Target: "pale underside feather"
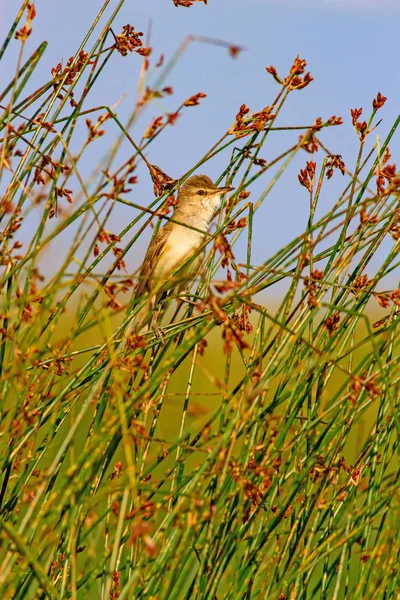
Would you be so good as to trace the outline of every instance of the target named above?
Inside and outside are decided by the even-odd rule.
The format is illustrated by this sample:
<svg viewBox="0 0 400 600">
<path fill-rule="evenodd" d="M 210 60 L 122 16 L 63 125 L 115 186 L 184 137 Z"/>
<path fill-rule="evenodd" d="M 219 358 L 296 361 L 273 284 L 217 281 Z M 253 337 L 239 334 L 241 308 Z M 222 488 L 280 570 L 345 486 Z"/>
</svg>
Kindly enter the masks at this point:
<svg viewBox="0 0 400 600">
<path fill-rule="evenodd" d="M 204 257 L 204 251 L 196 254 L 203 240 L 203 236 L 172 223 L 167 223 L 156 235 L 150 245 L 140 272 L 134 297 L 138 298 L 157 287 L 160 293 L 175 286 L 178 291 L 183 288 L 193 274 L 197 272 Z M 178 265 L 184 265 L 181 270 Z M 179 273 L 175 273 L 178 268 Z M 171 277 L 174 271 L 175 275 Z"/>
</svg>

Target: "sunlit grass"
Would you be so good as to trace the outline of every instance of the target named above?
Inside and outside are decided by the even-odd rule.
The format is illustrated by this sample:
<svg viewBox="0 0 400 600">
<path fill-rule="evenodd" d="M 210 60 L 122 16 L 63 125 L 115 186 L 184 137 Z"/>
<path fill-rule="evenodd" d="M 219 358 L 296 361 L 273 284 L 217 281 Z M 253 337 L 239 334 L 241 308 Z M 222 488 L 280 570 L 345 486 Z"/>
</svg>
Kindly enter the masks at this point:
<svg viewBox="0 0 400 600">
<path fill-rule="evenodd" d="M 1 95 L 0 142 L 2 279 L 0 368 L 2 481 L 0 491 L 1 545 L 0 582 L 1 598 L 132 598 L 183 599 L 396 598 L 399 593 L 396 575 L 399 539 L 398 516 L 398 441 L 399 349 L 397 330 L 400 294 L 381 283 L 399 266 L 399 178 L 387 150 L 399 120 L 379 147 L 371 143 L 370 133 L 385 102 L 379 93 L 366 117 L 352 111 L 353 125 L 361 145 L 351 168 L 323 145 L 324 128 L 340 126 L 339 117 L 291 128 L 276 123 L 286 99 L 312 82 L 300 57 L 285 76 L 268 67 L 279 88 L 270 106 L 252 114 L 243 103 L 228 132 L 215 132 L 220 139 L 192 169 L 207 170 L 206 162 L 222 151 L 232 151 L 220 179 L 237 188 L 224 205 L 209 236 L 205 268 L 188 287 L 190 301 L 170 295 L 163 306 L 162 330 L 142 330 L 135 319 L 148 301 L 130 302 L 135 279 L 126 269 L 125 256 L 152 224 L 157 228 L 170 218 L 178 184 L 151 163 L 151 143 L 175 122 L 171 114 L 150 122 L 142 139 L 135 139 L 135 121 L 156 98 L 171 94 L 167 78 L 192 38 L 183 43 L 169 63 L 154 65 L 139 35 L 128 26 L 115 38 L 110 29 L 121 2 L 99 36 L 88 36 L 86 43 L 66 65 L 55 65 L 50 81 L 36 83 L 37 93 L 26 93 L 46 44 L 27 57 L 25 47 L 36 14 L 25 1 L 0 54 L 4 61 L 12 43 L 21 45 L 18 70 Z M 304 232 L 260 264 L 253 263 L 253 234 L 259 226 L 258 211 L 296 156 L 304 157 L 297 194 L 309 202 L 309 220 Z M 99 76 L 107 80 L 107 68 L 133 51 L 142 62 L 138 99 L 126 124 L 119 121 L 113 108 L 91 106 L 91 93 Z M 145 163 L 157 197 L 148 207 L 135 202 L 136 166 Z M 81 174 L 93 143 L 102 136 L 109 140 L 109 152 L 88 178 Z M 264 147 L 271 157 L 270 131 L 293 131 L 292 143 L 267 163 L 259 155 Z M 120 203 L 132 208 L 132 219 L 116 233 L 107 226 Z M 325 212 L 319 205 L 333 177 L 344 182 L 341 191 Z M 240 235 L 247 240 L 246 260 L 237 263 L 231 251 Z M 177 107 L 176 114 L 195 106 L 203 97 L 197 93 Z M 84 140 L 78 153 L 70 147 L 74 132 Z M 52 260 L 52 273 L 44 278 L 40 270 L 45 260 Z M 128 140 L 132 154 L 118 152 Z M 253 183 L 266 182 L 257 196 Z M 67 251 L 52 256 L 61 243 Z M 227 45 L 232 56 L 241 49 Z"/>
</svg>

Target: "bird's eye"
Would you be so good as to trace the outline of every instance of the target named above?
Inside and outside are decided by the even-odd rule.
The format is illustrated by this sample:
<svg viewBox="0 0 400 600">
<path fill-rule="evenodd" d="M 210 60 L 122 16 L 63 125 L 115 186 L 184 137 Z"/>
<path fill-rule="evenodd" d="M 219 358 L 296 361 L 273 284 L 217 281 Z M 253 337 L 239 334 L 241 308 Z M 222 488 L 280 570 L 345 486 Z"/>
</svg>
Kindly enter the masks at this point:
<svg viewBox="0 0 400 600">
<path fill-rule="evenodd" d="M 200 196 L 202 196 L 206 193 L 205 192 L 204 190 L 200 190 L 196 193 Z"/>
</svg>

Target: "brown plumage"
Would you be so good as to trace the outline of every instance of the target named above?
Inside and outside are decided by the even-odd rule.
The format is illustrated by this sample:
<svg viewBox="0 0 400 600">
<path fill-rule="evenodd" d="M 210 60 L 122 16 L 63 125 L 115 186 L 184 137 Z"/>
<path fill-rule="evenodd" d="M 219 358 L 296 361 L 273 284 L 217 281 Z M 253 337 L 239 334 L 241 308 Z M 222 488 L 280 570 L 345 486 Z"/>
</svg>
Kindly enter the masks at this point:
<svg viewBox="0 0 400 600">
<path fill-rule="evenodd" d="M 143 295 L 147 291 L 149 291 L 149 286 L 154 268 L 157 262 L 165 248 L 166 241 L 167 241 L 172 224 L 169 221 L 164 227 L 160 228 L 150 244 L 146 254 L 138 277 L 138 282 L 134 293 L 134 297 L 137 298 Z"/>
</svg>

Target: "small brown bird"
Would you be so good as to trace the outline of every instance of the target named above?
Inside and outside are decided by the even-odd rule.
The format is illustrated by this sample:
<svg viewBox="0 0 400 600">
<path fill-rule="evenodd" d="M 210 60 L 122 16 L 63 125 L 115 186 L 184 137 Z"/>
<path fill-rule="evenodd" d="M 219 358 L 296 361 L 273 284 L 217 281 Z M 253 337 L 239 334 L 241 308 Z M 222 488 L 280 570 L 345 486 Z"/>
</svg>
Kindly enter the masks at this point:
<svg viewBox="0 0 400 600">
<path fill-rule="evenodd" d="M 196 254 L 204 241 L 209 225 L 218 206 L 222 195 L 234 189 L 233 187 L 217 187 L 207 175 L 195 175 L 187 180 L 180 189 L 178 195 L 178 201 L 173 216 L 174 222 L 170 221 L 160 229 L 151 242 L 146 254 L 139 274 L 137 287 L 134 293 L 134 298 L 140 298 L 144 293 L 149 292 L 151 297 L 153 291 L 156 293 L 164 291 L 185 280 L 192 278 L 197 272 L 202 260 L 204 253 Z M 170 279 L 173 272 L 178 268 L 180 264 L 185 265 L 181 272 L 175 273 L 174 277 Z M 187 264 L 185 264 L 191 256 L 196 257 Z M 192 227 L 200 231 L 195 231 Z"/>
</svg>

